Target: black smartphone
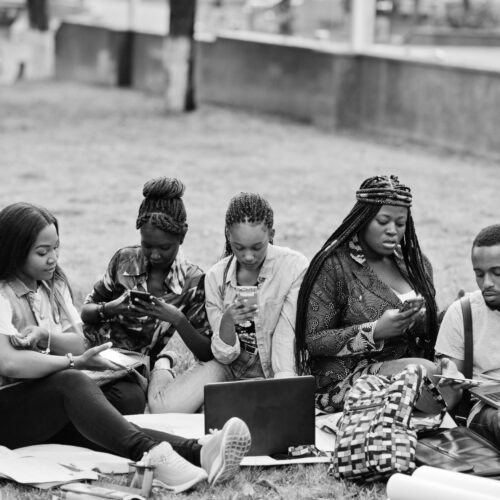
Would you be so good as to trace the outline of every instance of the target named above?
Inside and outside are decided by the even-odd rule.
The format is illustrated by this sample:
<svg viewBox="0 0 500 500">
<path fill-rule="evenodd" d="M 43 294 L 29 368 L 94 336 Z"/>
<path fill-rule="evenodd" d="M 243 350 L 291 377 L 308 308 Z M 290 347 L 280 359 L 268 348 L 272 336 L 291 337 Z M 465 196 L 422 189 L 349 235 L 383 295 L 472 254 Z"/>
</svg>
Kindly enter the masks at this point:
<svg viewBox="0 0 500 500">
<path fill-rule="evenodd" d="M 417 296 L 417 297 L 406 300 L 403 303 L 399 310 L 400 312 L 404 312 L 413 309 L 419 310 L 423 307 L 425 303 L 425 299 L 421 296 Z"/>
<path fill-rule="evenodd" d="M 137 298 L 138 299 L 139 299 L 146 302 L 152 302 L 152 296 L 149 292 L 138 290 L 130 290 L 129 294 L 130 296 L 130 301 L 131 303 L 135 303 Z"/>
</svg>

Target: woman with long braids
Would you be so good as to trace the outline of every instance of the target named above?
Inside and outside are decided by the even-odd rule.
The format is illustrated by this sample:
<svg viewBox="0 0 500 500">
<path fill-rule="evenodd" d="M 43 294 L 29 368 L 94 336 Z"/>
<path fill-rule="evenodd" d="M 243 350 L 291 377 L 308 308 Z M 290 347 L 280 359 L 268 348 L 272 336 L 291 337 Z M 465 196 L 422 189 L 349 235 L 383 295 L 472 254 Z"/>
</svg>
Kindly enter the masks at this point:
<svg viewBox="0 0 500 500">
<path fill-rule="evenodd" d="M 400 183 L 397 176 L 373 176 L 365 180 L 356 193 L 356 203 L 351 211 L 314 257 L 302 283 L 299 296 L 296 329 L 296 356 L 300 373 L 312 373 L 317 379 L 316 405 L 327 413 L 342 410 L 346 394 L 359 376 L 367 373 L 388 375 L 396 373 L 412 362 L 423 364 L 431 374 L 439 369 L 431 361 L 438 328 L 437 311 L 431 265 L 420 249 L 411 213 L 412 194 L 410 188 Z M 419 296 L 424 297 L 424 308 L 413 307 L 406 311 L 399 311 L 404 301 Z M 419 403 L 423 410 L 427 403 L 424 396 Z"/>
<path fill-rule="evenodd" d="M 146 182 L 143 190 L 144 198 L 139 209 L 136 226 L 140 232 L 141 244 L 120 249 L 113 256 L 103 277 L 95 284 L 92 292 L 87 296 L 81 312 L 85 334 L 92 346 L 111 340 L 116 347 L 149 355 L 152 370 L 147 399 L 149 409 L 153 413 L 184 410 L 172 406 L 170 384 L 174 379 L 172 368 L 176 360 L 175 353 L 166 350 L 168 341 L 176 331 L 197 359 L 207 361 L 213 358 L 210 347 L 211 332 L 205 311 L 204 274 L 200 268 L 186 260 L 180 248 L 188 228 L 186 212 L 182 197 L 185 189 L 182 182 L 175 178 L 161 177 Z M 123 414 L 143 413 L 146 403 L 146 394 L 134 376 L 106 384 L 102 389 L 110 401 Z M 133 302 L 129 300 L 131 290 L 148 291 L 152 296 L 152 302 Z"/>
<path fill-rule="evenodd" d="M 205 286 L 207 315 L 213 332 L 211 347 L 215 359 L 204 363 L 200 362 L 190 370 L 180 375 L 171 386 L 171 390 L 184 395 L 183 412 L 196 411 L 203 403 L 203 388 L 207 383 L 256 378 L 266 378 L 294 376 L 296 372 L 294 349 L 296 307 L 298 292 L 309 261 L 301 254 L 288 248 L 274 245 L 273 211 L 268 201 L 258 194 L 241 193 L 231 199 L 225 218 L 225 249 L 223 258 L 206 273 Z M 247 303 L 239 293 L 240 287 L 256 287 L 256 304 Z"/>
<path fill-rule="evenodd" d="M 249 450 L 251 440 L 248 428 L 241 419 L 231 418 L 219 433 L 204 437 L 198 441 L 138 427 L 130 423 L 112 406 L 96 383 L 81 370 L 98 370 L 113 369 L 113 364 L 100 354 L 111 346 L 110 342 L 86 350 L 80 319 L 73 304 L 68 282 L 58 264 L 59 252 L 59 227 L 56 219 L 47 209 L 26 203 L 15 203 L 0 210 L 0 412 L 2 419 L 0 430 L 0 443 L 10 449 L 43 443 L 62 443 L 104 450 L 139 462 L 147 453 L 147 461 L 155 466 L 154 477 L 159 484 L 176 492 L 183 491 L 206 479 L 211 485 L 233 478 L 243 456 Z"/>
</svg>

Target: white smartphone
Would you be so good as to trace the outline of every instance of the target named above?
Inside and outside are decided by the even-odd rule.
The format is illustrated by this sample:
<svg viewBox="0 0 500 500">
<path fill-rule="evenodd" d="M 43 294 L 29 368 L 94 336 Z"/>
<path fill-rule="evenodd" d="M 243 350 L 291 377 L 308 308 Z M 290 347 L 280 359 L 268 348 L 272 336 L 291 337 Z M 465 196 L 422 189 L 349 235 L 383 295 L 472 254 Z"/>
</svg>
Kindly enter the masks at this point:
<svg viewBox="0 0 500 500">
<path fill-rule="evenodd" d="M 249 307 L 257 305 L 257 293 L 258 289 L 257 286 L 237 286 L 237 295 L 239 300 L 245 304 L 245 306 Z"/>
</svg>

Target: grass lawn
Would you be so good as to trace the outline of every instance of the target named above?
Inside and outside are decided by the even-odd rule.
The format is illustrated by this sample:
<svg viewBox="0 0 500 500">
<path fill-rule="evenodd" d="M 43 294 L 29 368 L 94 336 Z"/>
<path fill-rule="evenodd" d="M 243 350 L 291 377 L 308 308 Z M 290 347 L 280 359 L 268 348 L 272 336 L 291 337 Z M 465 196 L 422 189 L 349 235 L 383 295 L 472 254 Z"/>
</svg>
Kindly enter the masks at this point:
<svg viewBox="0 0 500 500">
<path fill-rule="evenodd" d="M 224 214 L 230 197 L 240 191 L 258 191 L 269 199 L 275 211 L 276 244 L 294 247 L 310 258 L 353 206 L 354 192 L 364 178 L 379 173 L 394 173 L 413 188 L 414 200 L 413 212 L 421 245 L 433 264 L 439 305 L 447 305 L 461 288 L 472 290 L 475 286 L 469 258 L 471 240 L 482 226 L 499 222 L 500 165 L 489 161 L 362 137 L 342 132 L 325 131 L 275 118 L 208 106 L 193 114 L 166 117 L 160 100 L 134 91 L 48 83 L 0 88 L 0 124 L 1 206 L 17 201 L 28 201 L 46 206 L 59 218 L 61 233 L 61 263 L 73 283 L 78 306 L 117 248 L 138 242 L 135 220 L 145 180 L 160 175 L 177 176 L 187 184 L 185 199 L 190 227 L 183 247 L 190 260 L 206 269 L 218 259 L 223 247 Z M 230 484 L 210 490 L 203 486 L 188 494 L 188 498 L 241 499 L 272 498 L 303 499 L 340 498 L 385 499 L 384 485 L 364 488 L 335 483 L 326 474 L 326 465 L 245 470 Z M 50 494 L 2 483 L 1 499 L 50 498 Z"/>
</svg>

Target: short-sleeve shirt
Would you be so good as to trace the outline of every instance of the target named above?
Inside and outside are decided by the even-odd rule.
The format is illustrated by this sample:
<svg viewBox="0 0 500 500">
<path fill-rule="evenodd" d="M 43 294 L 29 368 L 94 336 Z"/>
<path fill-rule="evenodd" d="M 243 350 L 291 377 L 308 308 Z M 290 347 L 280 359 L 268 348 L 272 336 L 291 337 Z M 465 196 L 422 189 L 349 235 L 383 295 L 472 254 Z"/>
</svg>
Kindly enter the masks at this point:
<svg viewBox="0 0 500 500">
<path fill-rule="evenodd" d="M 154 357 L 163 349 L 175 332 L 175 327 L 169 323 L 147 316 L 136 318 L 129 318 L 119 315 L 109 321 L 95 324 L 84 324 L 84 333 L 92 346 L 111 340 L 115 347 L 143 353 Z M 167 303 L 179 308 L 199 334 L 208 337 L 212 334 L 205 310 L 205 298 L 204 273 L 199 267 L 187 261 L 180 250 L 165 279 L 164 286 L 165 290 L 161 297 Z M 140 290 L 147 291 L 148 263 L 140 246 L 130 246 L 118 250 L 112 258 L 104 275 L 94 286 L 93 291 L 85 298 L 85 303 L 102 303 L 109 302 L 121 296 L 128 290 Z"/>
<path fill-rule="evenodd" d="M 61 303 L 58 308 L 53 307 L 54 302 L 51 298 L 51 292 L 46 282 L 41 282 L 35 292 L 31 291 L 21 280 L 15 278 L 7 281 L 0 281 L 0 334 L 11 336 L 21 331 L 28 326 L 37 325 L 46 329 L 52 333 L 61 333 L 67 331 L 81 330 L 81 319 L 73 303 L 68 286 L 64 282 L 60 282 L 55 285 L 61 298 Z M 0 376 L 0 387 L 14 381 Z"/>
<path fill-rule="evenodd" d="M 496 381 L 500 381 L 500 311 L 489 309 L 485 303 L 480 290 L 468 294 L 471 306 L 473 333 L 473 377 L 478 379 Z M 455 300 L 449 307 L 443 319 L 435 346 L 436 353 L 462 360 L 464 359 L 464 334 L 463 317 L 460 302 Z"/>
</svg>

